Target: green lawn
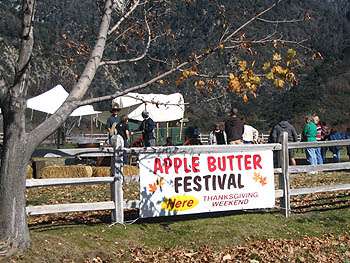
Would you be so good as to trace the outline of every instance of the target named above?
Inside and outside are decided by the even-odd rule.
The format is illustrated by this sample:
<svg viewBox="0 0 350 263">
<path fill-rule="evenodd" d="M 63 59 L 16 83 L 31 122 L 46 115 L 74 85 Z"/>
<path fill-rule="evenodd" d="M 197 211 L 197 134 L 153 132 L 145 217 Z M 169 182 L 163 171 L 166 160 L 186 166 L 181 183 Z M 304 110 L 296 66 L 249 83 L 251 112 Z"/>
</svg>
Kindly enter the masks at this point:
<svg viewBox="0 0 350 263">
<path fill-rule="evenodd" d="M 309 259 L 308 253 L 313 251 L 312 240 L 317 240 L 322 247 L 324 242 L 332 247 L 332 252 L 336 252 L 340 258 L 347 259 L 346 253 L 350 253 L 349 233 L 350 225 L 350 208 L 339 210 L 331 210 L 324 212 L 312 212 L 300 215 L 294 215 L 287 219 L 278 213 L 239 213 L 221 216 L 216 215 L 205 218 L 192 218 L 181 221 L 174 221 L 167 219 L 161 222 L 143 222 L 139 221 L 130 225 L 111 225 L 103 223 L 68 224 L 57 223 L 31 226 L 32 247 L 25 255 L 14 257 L 13 262 L 137 262 L 136 258 L 162 251 L 170 255 L 175 251 L 182 254 L 185 262 L 190 262 L 185 253 L 199 253 L 206 248 L 213 252 L 220 253 L 227 250 L 232 250 L 231 254 L 241 247 L 246 247 L 246 258 L 254 258 L 267 259 L 266 251 L 277 244 L 283 250 L 283 244 L 289 244 L 295 251 L 290 255 L 290 259 L 304 258 Z M 305 238 L 309 240 L 301 249 L 297 244 L 304 242 Z M 170 262 L 161 258 L 157 257 L 160 262 Z M 259 252 L 255 252 L 250 247 L 256 247 Z M 146 260 L 142 262 L 154 262 Z M 319 249 L 321 254 L 323 249 Z"/>
<path fill-rule="evenodd" d="M 110 225 L 110 212 L 75 213 L 29 217 L 29 222 L 32 240 L 32 248 L 24 255 L 13 257 L 11 262 L 220 262 L 230 257 L 241 262 L 274 262 L 280 260 L 284 262 L 350 262 L 350 190 L 341 192 L 303 196 L 292 198 L 293 215 L 287 219 L 279 212 L 256 212 L 252 211 L 223 213 L 148 220 L 137 220 L 137 211 L 130 211 L 126 213 L 127 220 L 131 220 L 125 225 Z M 27 193 L 28 203 L 32 205 L 89 201 L 110 200 L 110 189 L 105 185 L 98 186 L 79 186 L 57 187 L 49 189 L 39 188 L 30 189 Z M 321 173 L 317 175 L 300 174 L 293 177 L 290 184 L 293 188 L 339 183 L 350 183 L 350 174 L 345 171 L 335 173 Z M 138 199 L 138 188 L 136 182 L 124 186 L 126 199 Z"/>
</svg>

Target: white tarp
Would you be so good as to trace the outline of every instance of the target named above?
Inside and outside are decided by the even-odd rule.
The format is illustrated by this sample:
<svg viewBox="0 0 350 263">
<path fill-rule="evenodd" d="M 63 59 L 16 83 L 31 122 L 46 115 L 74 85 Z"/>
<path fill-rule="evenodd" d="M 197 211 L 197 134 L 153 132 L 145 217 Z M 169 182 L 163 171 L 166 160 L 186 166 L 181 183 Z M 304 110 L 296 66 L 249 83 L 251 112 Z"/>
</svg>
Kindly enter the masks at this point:
<svg viewBox="0 0 350 263">
<path fill-rule="evenodd" d="M 61 85 L 57 85 L 52 89 L 37 96 L 27 100 L 27 107 L 31 109 L 51 114 L 55 113 L 60 106 L 64 103 L 69 94 Z M 78 116 L 91 115 L 100 113 L 99 111 L 95 111 L 92 105 L 85 105 L 87 106 L 82 106 L 74 110 L 70 116 Z"/>
<path fill-rule="evenodd" d="M 150 113 L 150 117 L 156 122 L 165 122 L 183 119 L 184 115 L 185 108 L 184 101 L 182 94 L 176 93 L 168 95 L 158 94 L 150 94 L 128 93 L 127 95 L 119 97 L 113 100 L 114 103 L 118 103 L 121 108 L 127 108 L 137 104 L 141 104 L 139 106 L 128 114 L 128 118 L 135 120 L 142 121 L 143 119 L 141 115 L 142 111 L 146 110 Z"/>
</svg>

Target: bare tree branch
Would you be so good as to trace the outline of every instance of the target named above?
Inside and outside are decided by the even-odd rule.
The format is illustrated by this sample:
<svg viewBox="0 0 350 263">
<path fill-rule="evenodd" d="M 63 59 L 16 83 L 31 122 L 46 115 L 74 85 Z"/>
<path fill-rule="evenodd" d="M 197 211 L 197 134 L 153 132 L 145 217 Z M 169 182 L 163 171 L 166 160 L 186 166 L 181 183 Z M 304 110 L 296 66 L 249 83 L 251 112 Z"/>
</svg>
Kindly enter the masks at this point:
<svg viewBox="0 0 350 263">
<path fill-rule="evenodd" d="M 307 49 L 311 49 L 307 47 L 302 45 L 300 45 L 308 40 L 309 39 L 304 39 L 299 41 L 289 40 L 283 39 L 282 37 L 278 37 L 280 38 L 266 39 L 266 38 L 258 40 L 254 40 L 236 41 L 230 41 L 237 44 L 249 43 L 252 44 L 260 44 L 272 42 L 277 42 L 293 44 L 300 46 Z M 238 45 L 232 45 L 234 46 L 229 46 L 223 47 L 226 49 L 234 49 L 240 46 Z"/>
<path fill-rule="evenodd" d="M 272 9 L 283 0 L 277 0 L 269 7 L 256 15 L 250 19 L 246 22 L 231 33 L 226 37 L 225 38 L 224 37 L 222 42 L 226 42 L 230 40 L 230 39 L 244 28 L 250 24 L 258 18 Z"/>
<path fill-rule="evenodd" d="M 119 91 L 113 94 L 84 100 L 76 102 L 76 106 L 81 106 L 91 104 L 108 100 L 111 100 L 117 97 L 122 96 L 130 92 L 133 92 L 139 90 L 148 86 L 154 83 L 159 80 L 160 80 L 176 71 L 185 66 L 189 64 L 189 62 L 183 62 L 183 63 L 157 76 L 157 77 L 153 78 L 148 81 L 138 85 L 131 87 L 119 92 Z"/>
<path fill-rule="evenodd" d="M 76 102 L 80 100 L 85 94 L 91 83 L 95 75 L 101 61 L 103 54 L 106 42 L 108 31 L 110 24 L 111 20 L 111 16 L 113 9 L 113 5 L 112 0 L 106 0 L 104 10 L 104 14 L 101 21 L 96 43 L 91 53 L 90 58 L 85 67 L 84 70 L 77 83 L 73 88 L 65 102 L 58 110 L 45 121 L 39 125 L 34 129 L 30 132 L 29 137 L 30 144 L 34 147 L 58 128 L 77 106 Z"/>
<path fill-rule="evenodd" d="M 15 76 L 13 86 L 9 88 L 18 96 L 23 95 L 25 96 L 27 91 L 27 87 L 26 83 L 27 73 L 30 61 L 32 56 L 32 52 L 34 44 L 33 27 L 36 0 L 32 1 L 23 1 L 23 5 L 24 15 L 22 21 L 22 27 L 23 29 L 21 35 L 21 46 L 19 55 L 17 63 L 15 70 Z"/>
<path fill-rule="evenodd" d="M 285 23 L 290 23 L 303 22 L 305 21 L 304 17 L 303 19 L 297 19 L 285 20 L 287 19 L 283 20 L 270 20 L 262 18 L 258 17 L 260 18 L 257 18 L 257 20 L 268 23 L 280 24 Z"/>
<path fill-rule="evenodd" d="M 142 103 L 158 105 L 171 106 L 179 106 L 188 105 L 191 103 L 174 103 L 166 102 L 162 102 L 151 100 L 146 100 L 142 98 L 128 94 L 127 96 L 126 94 L 126 97 L 133 98 L 133 99 L 141 101 Z"/>
<path fill-rule="evenodd" d="M 113 32 L 117 30 L 125 19 L 130 16 L 131 12 L 132 14 L 134 10 L 139 6 L 140 0 L 135 0 L 134 4 L 131 7 L 128 12 L 126 12 L 112 28 L 108 31 L 108 35 L 112 34 Z"/>
<path fill-rule="evenodd" d="M 146 55 L 147 54 L 150 47 L 151 41 L 151 32 L 146 16 L 145 17 L 145 22 L 148 34 L 148 38 L 147 43 L 143 52 L 140 56 L 134 58 L 128 59 L 124 59 L 112 61 L 104 61 L 100 62 L 100 66 L 109 65 L 115 65 L 128 62 L 136 62 L 143 59 Z"/>
</svg>

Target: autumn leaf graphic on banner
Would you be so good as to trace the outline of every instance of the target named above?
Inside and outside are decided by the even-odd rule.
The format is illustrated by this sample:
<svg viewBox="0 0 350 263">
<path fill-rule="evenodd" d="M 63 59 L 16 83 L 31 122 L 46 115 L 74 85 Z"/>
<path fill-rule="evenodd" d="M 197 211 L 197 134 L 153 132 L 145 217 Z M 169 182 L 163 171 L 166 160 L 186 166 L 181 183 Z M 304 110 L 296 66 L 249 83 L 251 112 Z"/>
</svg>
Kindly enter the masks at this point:
<svg viewBox="0 0 350 263">
<path fill-rule="evenodd" d="M 261 185 L 263 186 L 267 184 L 267 177 L 261 177 L 260 182 Z"/>
<path fill-rule="evenodd" d="M 155 183 L 151 184 L 149 184 L 149 192 L 153 193 L 157 191 L 156 190 L 159 188 L 162 192 L 162 187 L 164 184 L 164 179 L 165 178 L 161 177 L 157 179 Z"/>
<path fill-rule="evenodd" d="M 258 182 L 259 183 L 263 186 L 265 186 L 267 183 L 267 177 L 263 177 L 260 173 L 261 172 L 258 172 L 254 171 L 254 175 L 253 177 L 254 181 Z"/>
<path fill-rule="evenodd" d="M 157 190 L 157 186 L 156 183 L 152 183 L 154 184 L 149 184 L 149 192 L 153 193 Z"/>
<path fill-rule="evenodd" d="M 254 178 L 253 176 L 254 181 L 259 182 L 261 177 L 260 173 L 254 171 Z"/>
</svg>

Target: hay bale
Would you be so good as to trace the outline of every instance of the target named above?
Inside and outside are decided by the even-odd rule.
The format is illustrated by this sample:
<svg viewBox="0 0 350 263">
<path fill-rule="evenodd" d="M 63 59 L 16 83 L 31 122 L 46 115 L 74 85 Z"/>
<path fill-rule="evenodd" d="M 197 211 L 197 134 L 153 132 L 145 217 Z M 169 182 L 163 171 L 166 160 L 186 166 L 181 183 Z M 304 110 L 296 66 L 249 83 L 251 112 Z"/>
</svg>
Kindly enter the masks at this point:
<svg viewBox="0 0 350 263">
<path fill-rule="evenodd" d="M 93 175 L 91 176 L 98 177 L 106 177 L 111 176 L 111 168 L 107 166 L 103 166 L 99 167 L 92 167 L 93 171 Z M 126 166 L 123 166 L 123 175 L 126 176 L 131 176 L 138 175 L 139 173 L 139 168 L 135 166 L 128 165 L 124 165 Z"/>
<path fill-rule="evenodd" d="M 60 166 L 55 165 L 53 166 L 48 166 L 43 168 L 41 172 L 41 177 L 39 178 L 67 178 L 86 177 L 91 177 L 93 173 L 93 170 L 91 166 L 81 165 Z"/>
<path fill-rule="evenodd" d="M 111 176 L 111 169 L 110 167 L 102 166 L 100 167 L 92 167 L 92 171 L 93 170 L 92 176 L 97 177 L 107 177 Z"/>
<path fill-rule="evenodd" d="M 42 173 L 42 172 L 45 167 L 52 166 L 64 166 L 65 164 L 65 158 L 33 158 L 33 159 L 34 177 L 37 178 L 43 178 Z"/>
<path fill-rule="evenodd" d="M 33 169 L 31 165 L 27 165 L 26 175 L 26 179 L 32 179 L 33 177 Z"/>
<path fill-rule="evenodd" d="M 139 168 L 136 166 L 129 165 L 125 165 L 124 167 L 123 165 L 123 175 L 126 176 L 130 176 L 139 175 Z"/>
</svg>

